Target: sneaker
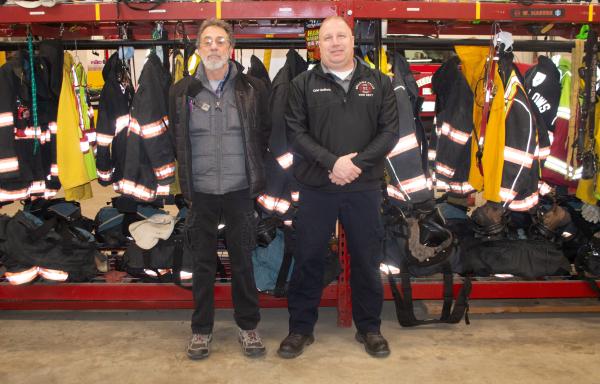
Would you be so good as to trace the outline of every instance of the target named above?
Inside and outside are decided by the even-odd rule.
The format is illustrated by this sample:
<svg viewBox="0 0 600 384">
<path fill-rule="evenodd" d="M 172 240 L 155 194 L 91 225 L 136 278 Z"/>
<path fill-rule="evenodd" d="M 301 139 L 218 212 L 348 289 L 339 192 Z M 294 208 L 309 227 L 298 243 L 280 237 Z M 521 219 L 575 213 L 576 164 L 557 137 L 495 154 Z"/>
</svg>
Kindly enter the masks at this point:
<svg viewBox="0 0 600 384">
<path fill-rule="evenodd" d="M 200 334 L 194 333 L 191 338 L 187 347 L 187 355 L 190 359 L 194 360 L 198 360 L 203 359 L 209 356 L 210 352 L 210 344 L 212 340 L 212 334 Z"/>
<path fill-rule="evenodd" d="M 259 357 L 265 355 L 266 349 L 258 332 L 256 329 L 252 330 L 244 330 L 240 329 L 238 339 L 241 345 L 242 351 L 245 356 L 252 357 Z"/>
</svg>

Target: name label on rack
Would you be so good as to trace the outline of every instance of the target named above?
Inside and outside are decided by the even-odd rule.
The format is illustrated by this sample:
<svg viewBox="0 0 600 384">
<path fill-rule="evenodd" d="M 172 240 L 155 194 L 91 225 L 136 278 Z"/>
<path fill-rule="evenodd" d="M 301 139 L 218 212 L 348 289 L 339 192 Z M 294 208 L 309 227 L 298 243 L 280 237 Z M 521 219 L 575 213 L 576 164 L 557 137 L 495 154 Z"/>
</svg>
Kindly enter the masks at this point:
<svg viewBox="0 0 600 384">
<path fill-rule="evenodd" d="M 511 10 L 511 14 L 513 18 L 562 18 L 565 14 L 565 10 L 561 8 L 536 8 L 532 9 L 526 8 L 519 8 Z"/>
<path fill-rule="evenodd" d="M 32 16 L 43 15 L 45 15 L 45 12 L 43 11 L 31 11 L 28 13 Z"/>
</svg>

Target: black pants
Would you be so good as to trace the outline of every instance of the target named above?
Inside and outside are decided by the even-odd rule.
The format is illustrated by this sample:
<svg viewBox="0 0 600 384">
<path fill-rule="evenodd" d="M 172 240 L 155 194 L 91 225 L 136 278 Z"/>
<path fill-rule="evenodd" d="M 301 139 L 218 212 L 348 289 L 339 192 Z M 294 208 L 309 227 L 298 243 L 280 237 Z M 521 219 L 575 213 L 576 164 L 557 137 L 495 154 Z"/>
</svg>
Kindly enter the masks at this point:
<svg viewBox="0 0 600 384">
<path fill-rule="evenodd" d="M 187 237 L 186 246 L 191 248 L 193 256 L 193 294 L 195 305 L 191 326 L 193 333 L 207 334 L 212 332 L 214 321 L 214 287 L 217 263 L 217 228 L 220 216 L 224 217 L 227 248 L 231 263 L 232 275 L 231 287 L 235 321 L 240 328 L 246 330 L 255 329 L 260 319 L 258 297 L 253 272 L 251 253 L 255 246 L 256 223 L 254 217 L 254 202 L 247 189 L 220 195 L 214 195 L 194 192 L 191 211 L 187 220 Z"/>
<path fill-rule="evenodd" d="M 339 218 L 346 232 L 351 260 L 350 283 L 352 295 L 352 309 L 354 322 L 360 332 L 378 332 L 380 328 L 380 318 L 383 300 L 383 288 L 379 271 L 382 254 L 381 250 L 383 231 L 380 213 L 381 195 L 380 191 L 371 191 L 331 193 L 302 189 L 300 193 L 300 205 L 296 221 L 297 237 L 294 268 L 289 288 L 288 303 L 290 318 L 289 326 L 290 332 L 302 334 L 312 334 L 318 315 L 318 309 L 323 287 L 324 262 L 331 233 L 335 231 L 336 220 Z"/>
</svg>

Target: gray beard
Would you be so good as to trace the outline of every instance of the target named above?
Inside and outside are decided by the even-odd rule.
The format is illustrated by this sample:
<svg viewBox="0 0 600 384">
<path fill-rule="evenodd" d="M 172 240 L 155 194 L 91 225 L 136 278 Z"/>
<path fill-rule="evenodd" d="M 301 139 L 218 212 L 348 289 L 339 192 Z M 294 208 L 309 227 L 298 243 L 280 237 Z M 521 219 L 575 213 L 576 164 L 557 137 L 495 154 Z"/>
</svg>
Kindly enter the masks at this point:
<svg viewBox="0 0 600 384">
<path fill-rule="evenodd" d="M 217 70 L 222 68 L 226 65 L 228 60 L 227 59 L 221 60 L 205 60 L 203 59 L 202 61 L 204 65 L 204 67 L 208 70 Z"/>
</svg>

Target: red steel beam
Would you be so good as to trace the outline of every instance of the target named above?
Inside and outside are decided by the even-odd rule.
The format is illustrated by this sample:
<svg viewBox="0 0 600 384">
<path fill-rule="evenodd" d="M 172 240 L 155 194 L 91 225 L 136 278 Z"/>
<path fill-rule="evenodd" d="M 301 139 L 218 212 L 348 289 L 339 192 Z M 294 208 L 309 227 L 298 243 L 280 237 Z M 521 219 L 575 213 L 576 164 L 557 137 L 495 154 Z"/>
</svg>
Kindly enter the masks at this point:
<svg viewBox="0 0 600 384">
<path fill-rule="evenodd" d="M 142 283 L 126 284 L 91 283 L 85 284 L 36 284 L 28 286 L 13 286 L 3 283 L 0 287 L 0 309 L 8 310 L 16 309 L 23 310 L 34 309 L 41 310 L 62 309 L 66 310 L 85 309 L 172 309 L 193 307 L 191 292 L 170 284 L 146 284 Z M 596 297 L 594 292 L 584 281 L 474 281 L 471 299 L 513 299 L 592 298 Z M 338 306 L 338 325 L 347 327 L 351 322 L 351 307 L 349 303 L 350 292 L 344 290 L 345 284 L 338 285 L 334 284 L 325 288 L 320 306 Z M 442 300 L 442 282 L 420 282 L 413 282 L 413 295 L 416 300 Z M 230 285 L 218 283 L 215 287 L 215 307 L 220 308 L 232 308 Z M 268 308 L 287 307 L 287 300 L 262 294 L 259 297 L 261 307 Z M 384 284 L 385 300 L 393 299 L 389 285 Z M 462 284 L 454 284 L 454 293 L 457 294 Z"/>
<path fill-rule="evenodd" d="M 558 298 L 593 298 L 598 296 L 585 281 L 580 281 L 474 281 L 470 299 L 533 299 L 537 298 L 541 299 Z M 415 299 L 426 300 L 442 300 L 442 296 L 443 286 L 441 282 L 413 282 L 412 286 L 413 296 Z M 384 284 L 384 296 L 387 301 L 393 299 L 389 284 Z M 454 284 L 454 293 L 455 297 L 463 284 Z M 596 283 L 600 286 L 600 280 Z"/>
<path fill-rule="evenodd" d="M 33 9 L 28 9 L 17 6 L 3 6 L 0 15 L 0 24 L 57 23 L 139 21 L 197 21 L 218 16 L 218 10 L 222 19 L 233 20 L 278 19 L 301 19 L 324 18 L 338 13 L 338 3 L 334 1 L 237 1 L 220 3 L 220 11 L 216 3 L 175 2 L 162 4 L 154 9 L 145 11 L 133 10 L 119 3 L 71 4 L 58 4 L 52 8 L 40 7 Z"/>
<path fill-rule="evenodd" d="M 354 0 L 353 16 L 357 19 L 392 19 L 415 20 L 452 20 L 513 22 L 552 21 L 559 23 L 600 23 L 600 7 L 596 4 L 576 4 L 554 3 L 534 4 L 527 6 L 516 3 L 476 2 L 448 2 L 444 3 L 436 2 L 404 1 L 372 1 Z"/>
</svg>

